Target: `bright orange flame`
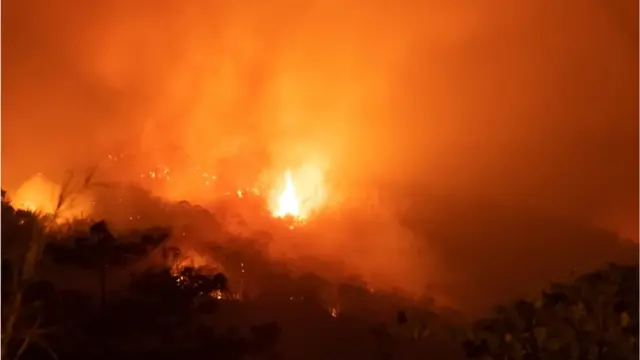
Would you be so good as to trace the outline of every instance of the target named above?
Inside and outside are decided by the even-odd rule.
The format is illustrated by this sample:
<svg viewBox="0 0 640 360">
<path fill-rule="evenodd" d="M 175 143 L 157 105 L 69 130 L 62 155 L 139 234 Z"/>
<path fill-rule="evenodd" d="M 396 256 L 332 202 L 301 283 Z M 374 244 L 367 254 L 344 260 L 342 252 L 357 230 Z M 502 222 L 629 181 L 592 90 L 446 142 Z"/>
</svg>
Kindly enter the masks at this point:
<svg viewBox="0 0 640 360">
<path fill-rule="evenodd" d="M 291 216 L 296 217 L 300 217 L 300 203 L 298 197 L 297 197 L 295 188 L 292 180 L 291 173 L 288 169 L 285 174 L 285 188 L 284 190 L 278 199 L 278 207 L 275 212 L 275 216 L 280 217 Z"/>
<path fill-rule="evenodd" d="M 323 170 L 319 167 L 308 163 L 294 171 L 288 170 L 284 173 L 284 184 L 276 189 L 272 194 L 270 201 L 270 208 L 273 215 L 280 218 L 291 217 L 298 221 L 306 220 L 314 213 L 318 211 L 325 205 L 326 195 Z"/>
<path fill-rule="evenodd" d="M 46 215 L 55 215 L 58 222 L 70 221 L 77 218 L 82 218 L 90 214 L 92 202 L 90 197 L 85 193 L 81 194 L 75 193 L 66 194 L 66 198 L 61 205 L 57 203 L 60 201 L 59 196 L 62 189 L 59 185 L 49 180 L 41 174 L 38 174 L 23 183 L 11 197 L 11 203 L 14 208 L 24 210 L 35 212 L 39 212 Z"/>
<path fill-rule="evenodd" d="M 59 186 L 50 181 L 40 174 L 38 174 L 21 185 L 12 197 L 12 205 L 17 209 L 27 210 L 33 212 L 38 211 L 47 214 L 51 214 L 55 211 L 57 199 L 60 190 Z"/>
</svg>

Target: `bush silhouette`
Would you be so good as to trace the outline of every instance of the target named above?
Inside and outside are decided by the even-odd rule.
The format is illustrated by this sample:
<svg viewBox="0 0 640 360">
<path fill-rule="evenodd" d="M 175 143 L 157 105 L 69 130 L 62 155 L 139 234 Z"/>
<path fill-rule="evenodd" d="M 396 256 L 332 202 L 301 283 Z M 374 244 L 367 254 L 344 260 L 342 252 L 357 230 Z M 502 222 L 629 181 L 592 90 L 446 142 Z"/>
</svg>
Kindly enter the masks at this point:
<svg viewBox="0 0 640 360">
<path fill-rule="evenodd" d="M 580 276 L 576 281 L 570 284 L 554 284 L 535 301 L 518 301 L 508 306 L 500 307 L 494 317 L 481 320 L 476 323 L 473 335 L 462 344 L 469 358 L 500 359 L 628 359 L 638 358 L 638 267 L 612 265 L 605 269 Z"/>
</svg>

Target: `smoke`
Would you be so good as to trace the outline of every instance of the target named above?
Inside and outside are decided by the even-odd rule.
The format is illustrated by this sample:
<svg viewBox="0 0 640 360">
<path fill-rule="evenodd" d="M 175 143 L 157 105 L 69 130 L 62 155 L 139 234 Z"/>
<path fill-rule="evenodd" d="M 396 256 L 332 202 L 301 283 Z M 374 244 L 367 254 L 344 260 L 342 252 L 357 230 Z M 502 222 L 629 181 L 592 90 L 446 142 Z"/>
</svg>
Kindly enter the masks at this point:
<svg viewBox="0 0 640 360">
<path fill-rule="evenodd" d="M 54 178 L 68 168 L 77 169 L 100 163 L 109 152 L 123 150 L 144 153 L 144 163 L 169 162 L 183 172 L 198 166 L 223 168 L 238 179 L 251 179 L 314 159 L 323 159 L 329 179 L 355 187 L 373 183 L 421 189 L 445 198 L 479 199 L 598 226 L 638 238 L 638 73 L 637 2 L 588 0 L 515 2 L 506 0 L 452 1 L 260 1 L 80 1 L 8 0 L 3 2 L 2 186 L 11 189 L 38 171 Z M 180 184 L 180 196 L 197 198 L 189 182 Z"/>
</svg>

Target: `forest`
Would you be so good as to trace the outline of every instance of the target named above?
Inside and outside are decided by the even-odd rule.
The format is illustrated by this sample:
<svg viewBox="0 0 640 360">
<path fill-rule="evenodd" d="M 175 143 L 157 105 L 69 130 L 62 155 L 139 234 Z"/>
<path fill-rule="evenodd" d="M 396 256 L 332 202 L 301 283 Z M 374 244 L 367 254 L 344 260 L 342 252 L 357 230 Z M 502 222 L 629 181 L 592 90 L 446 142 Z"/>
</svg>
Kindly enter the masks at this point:
<svg viewBox="0 0 640 360">
<path fill-rule="evenodd" d="M 207 249 L 218 263 L 195 264 L 173 240 L 177 229 L 156 226 L 123 232 L 113 230 L 107 220 L 87 221 L 51 228 L 52 216 L 14 209 L 3 190 L 2 210 L 2 359 L 9 359 L 225 359 L 519 359 L 638 359 L 638 266 L 609 264 L 606 268 L 576 276 L 571 282 L 549 284 L 536 298 L 516 300 L 496 307 L 493 313 L 474 318 L 464 316 L 453 309 L 439 307 L 429 298 L 409 298 L 393 291 L 371 291 L 359 278 L 337 284 L 314 273 L 297 273 L 288 266 L 268 257 L 263 250 L 265 239 L 235 237 L 232 242 L 211 244 Z M 173 205 L 188 218 L 194 211 L 203 214 L 207 210 L 185 203 Z"/>
</svg>

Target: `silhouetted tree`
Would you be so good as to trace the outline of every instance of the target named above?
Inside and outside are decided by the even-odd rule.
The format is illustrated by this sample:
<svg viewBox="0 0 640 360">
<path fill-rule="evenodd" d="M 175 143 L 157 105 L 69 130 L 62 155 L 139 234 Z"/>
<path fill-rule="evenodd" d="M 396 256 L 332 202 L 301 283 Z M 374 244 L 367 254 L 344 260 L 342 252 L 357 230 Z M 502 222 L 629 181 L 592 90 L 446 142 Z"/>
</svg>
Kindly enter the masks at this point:
<svg viewBox="0 0 640 360">
<path fill-rule="evenodd" d="M 144 235 L 138 242 L 124 243 L 118 241 L 109 229 L 105 221 L 99 221 L 90 226 L 88 236 L 82 236 L 74 238 L 74 243 L 70 246 L 57 243 L 48 243 L 45 249 L 45 253 L 51 256 L 56 264 L 76 266 L 85 269 L 93 269 L 97 271 L 100 294 L 100 309 L 104 308 L 106 304 L 106 291 L 108 268 L 117 266 L 121 267 L 128 266 L 144 258 L 152 251 L 164 242 L 169 236 L 168 231 L 157 236 Z"/>
<path fill-rule="evenodd" d="M 535 302 L 522 300 L 498 309 L 495 317 L 480 320 L 475 325 L 474 335 L 462 344 L 469 358 L 512 359 L 617 359 L 638 359 L 638 267 L 611 265 L 606 269 L 583 275 L 571 284 L 555 284 Z"/>
</svg>

